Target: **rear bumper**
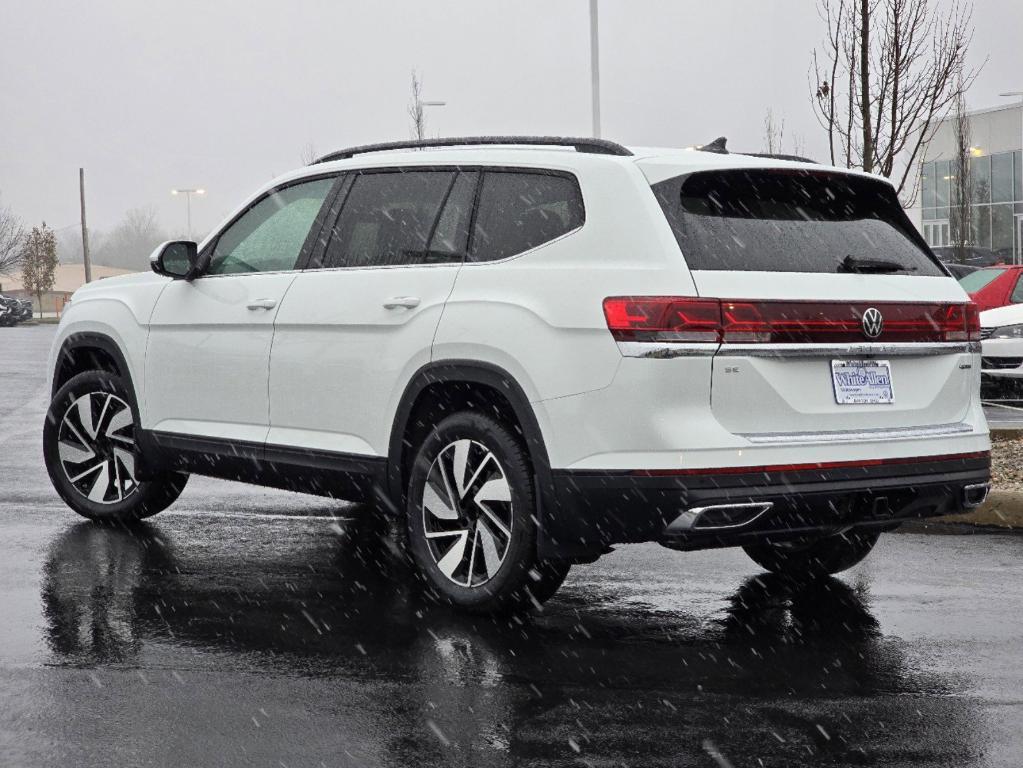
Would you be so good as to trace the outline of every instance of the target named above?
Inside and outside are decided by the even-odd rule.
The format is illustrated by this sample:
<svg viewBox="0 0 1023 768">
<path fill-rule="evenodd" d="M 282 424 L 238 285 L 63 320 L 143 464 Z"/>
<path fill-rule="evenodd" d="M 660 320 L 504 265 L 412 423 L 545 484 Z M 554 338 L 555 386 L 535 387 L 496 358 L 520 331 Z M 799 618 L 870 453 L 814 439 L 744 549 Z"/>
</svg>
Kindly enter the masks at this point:
<svg viewBox="0 0 1023 768">
<path fill-rule="evenodd" d="M 678 549 L 698 549 L 738 545 L 835 531 L 854 526 L 893 527 L 903 521 L 960 512 L 979 501 L 990 481 L 990 455 L 986 452 L 864 462 L 839 462 L 817 465 L 735 468 L 724 471 L 705 470 L 695 473 L 554 470 L 553 477 L 558 504 L 546 517 L 550 528 L 546 532 L 560 552 L 599 552 L 616 543 L 657 541 Z M 751 515 L 737 515 L 740 524 L 718 529 L 693 525 L 702 509 L 721 506 L 748 505 Z"/>
</svg>

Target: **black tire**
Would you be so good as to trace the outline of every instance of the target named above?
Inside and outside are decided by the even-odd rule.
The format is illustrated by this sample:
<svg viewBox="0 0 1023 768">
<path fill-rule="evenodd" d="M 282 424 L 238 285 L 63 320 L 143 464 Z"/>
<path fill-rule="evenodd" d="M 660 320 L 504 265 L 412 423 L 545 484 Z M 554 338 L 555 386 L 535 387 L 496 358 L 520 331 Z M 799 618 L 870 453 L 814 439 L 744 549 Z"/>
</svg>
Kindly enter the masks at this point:
<svg viewBox="0 0 1023 768">
<path fill-rule="evenodd" d="M 565 561 L 546 561 L 535 566 L 529 573 L 529 579 L 525 587 L 528 596 L 535 605 L 543 605 L 558 591 L 564 582 L 570 570 L 571 564 Z"/>
<path fill-rule="evenodd" d="M 406 521 L 412 557 L 429 591 L 441 601 L 474 613 L 492 613 L 536 607 L 552 596 L 567 575 L 569 564 L 538 562 L 536 512 L 530 461 L 525 449 L 509 428 L 490 417 L 474 412 L 460 412 L 444 418 L 424 439 L 413 460 L 407 492 Z M 459 450 L 464 458 L 459 465 Z"/>
<path fill-rule="evenodd" d="M 842 534 L 818 539 L 808 543 L 786 543 L 751 545 L 745 546 L 744 550 L 754 562 L 771 572 L 794 577 L 821 576 L 841 572 L 857 564 L 869 554 L 878 540 L 880 533 L 875 531 L 860 531 L 853 529 Z"/>
<path fill-rule="evenodd" d="M 89 519 L 102 522 L 125 523 L 147 518 L 165 509 L 176 500 L 186 485 L 188 474 L 172 473 L 156 479 L 134 482 L 134 427 L 140 422 L 134 395 L 119 376 L 105 371 L 91 371 L 76 375 L 61 387 L 52 400 L 46 416 L 43 432 L 44 459 L 51 482 L 59 495 L 75 512 Z M 78 457 L 84 457 L 80 463 L 73 460 Z"/>
</svg>

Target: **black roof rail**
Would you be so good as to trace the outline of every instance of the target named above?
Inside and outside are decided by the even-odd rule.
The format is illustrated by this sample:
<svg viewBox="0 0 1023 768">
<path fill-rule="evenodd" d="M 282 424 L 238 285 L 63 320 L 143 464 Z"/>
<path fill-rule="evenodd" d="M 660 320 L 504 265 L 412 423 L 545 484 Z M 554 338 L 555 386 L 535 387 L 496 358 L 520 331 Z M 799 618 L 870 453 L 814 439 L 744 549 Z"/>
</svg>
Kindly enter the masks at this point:
<svg viewBox="0 0 1023 768">
<path fill-rule="evenodd" d="M 553 146 L 570 147 L 582 153 L 622 156 L 632 156 L 632 152 L 620 144 L 603 139 L 587 138 L 539 136 L 478 136 L 474 137 L 457 137 L 398 141 L 364 145 L 347 148 L 330 153 L 315 160 L 312 164 L 316 164 L 350 158 L 356 155 L 390 150 L 472 146 L 502 145 Z"/>
</svg>

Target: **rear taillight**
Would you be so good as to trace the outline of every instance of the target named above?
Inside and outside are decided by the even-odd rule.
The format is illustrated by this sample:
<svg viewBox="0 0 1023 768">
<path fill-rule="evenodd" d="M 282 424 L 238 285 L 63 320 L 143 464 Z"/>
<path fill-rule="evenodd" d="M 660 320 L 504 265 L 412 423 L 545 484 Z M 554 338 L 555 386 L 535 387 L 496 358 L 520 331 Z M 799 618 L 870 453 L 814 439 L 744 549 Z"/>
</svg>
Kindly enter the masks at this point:
<svg viewBox="0 0 1023 768">
<path fill-rule="evenodd" d="M 979 315 L 980 313 L 979 308 L 974 302 L 970 302 L 965 305 L 965 315 L 967 338 L 971 341 L 976 341 L 981 339 L 981 328 Z"/>
<path fill-rule="evenodd" d="M 657 341 L 716 342 L 720 340 L 721 308 L 719 300 L 678 297 L 609 297 L 603 301 L 603 308 L 608 327 L 616 340 L 653 342 Z"/>
<path fill-rule="evenodd" d="M 616 340 L 648 342 L 771 343 L 850 343 L 870 341 L 911 343 L 916 342 L 947 342 L 980 339 L 979 315 L 975 304 L 764 301 L 655 296 L 647 297 L 607 297 L 603 305 L 608 327 Z M 863 320 L 871 308 L 881 313 L 881 326 Z"/>
</svg>

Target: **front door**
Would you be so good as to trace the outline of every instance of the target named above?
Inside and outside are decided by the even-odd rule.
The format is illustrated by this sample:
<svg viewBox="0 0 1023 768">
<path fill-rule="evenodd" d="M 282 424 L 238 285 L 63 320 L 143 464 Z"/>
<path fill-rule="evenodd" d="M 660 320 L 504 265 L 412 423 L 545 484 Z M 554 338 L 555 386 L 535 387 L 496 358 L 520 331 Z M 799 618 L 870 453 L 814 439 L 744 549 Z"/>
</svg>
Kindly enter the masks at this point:
<svg viewBox="0 0 1023 768">
<path fill-rule="evenodd" d="M 203 275 L 192 281 L 174 280 L 162 293 L 153 312 L 146 358 L 146 387 L 143 422 L 148 429 L 242 444 L 263 444 L 268 427 L 268 367 L 275 319 L 286 294 L 297 276 L 296 265 L 309 247 L 309 233 L 336 179 L 332 176 L 280 187 L 254 203 L 222 232 L 213 244 L 209 266 Z"/>
<path fill-rule="evenodd" d="M 394 408 L 412 374 L 430 360 L 433 337 L 465 252 L 477 173 L 438 169 L 359 172 L 351 181 L 342 207 L 329 231 L 322 269 L 308 270 L 298 276 L 279 311 L 270 369 L 270 431 L 266 444 L 365 456 L 386 456 Z"/>
</svg>

